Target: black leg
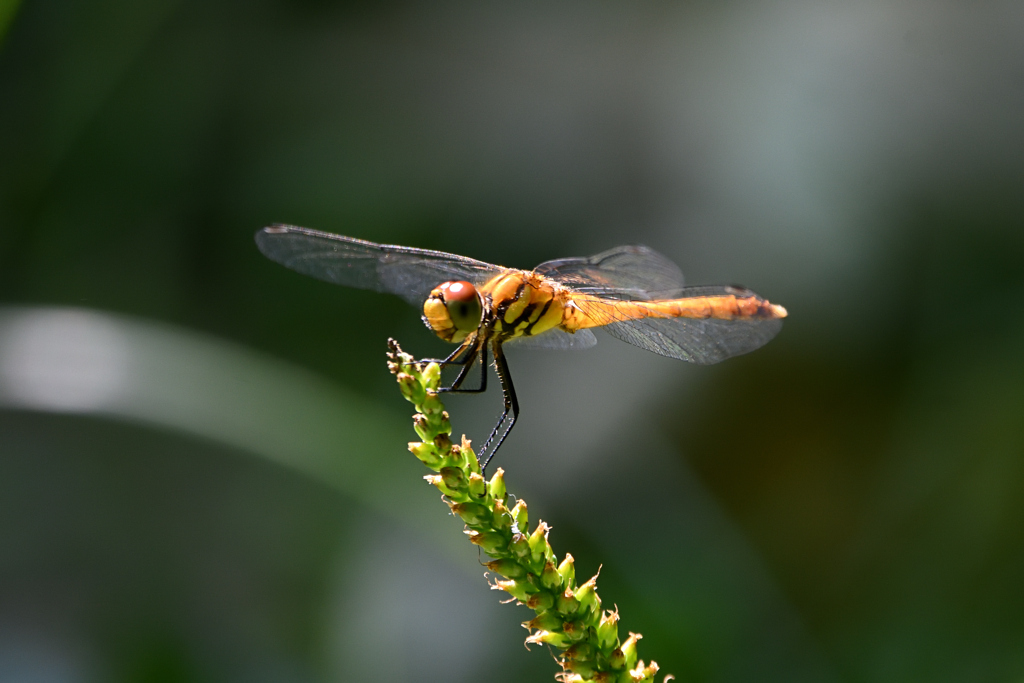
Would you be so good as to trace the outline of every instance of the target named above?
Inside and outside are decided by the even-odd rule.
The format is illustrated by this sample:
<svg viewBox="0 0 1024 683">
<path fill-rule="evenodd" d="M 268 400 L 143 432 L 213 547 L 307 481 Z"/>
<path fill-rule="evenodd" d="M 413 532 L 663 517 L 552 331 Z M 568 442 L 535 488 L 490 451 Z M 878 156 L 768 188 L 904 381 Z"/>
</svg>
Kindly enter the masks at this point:
<svg viewBox="0 0 1024 683">
<path fill-rule="evenodd" d="M 499 341 L 495 340 L 493 347 L 496 369 L 502 389 L 504 404 L 504 409 L 501 417 L 485 443 L 478 457 L 482 457 L 508 417 L 511 410 L 511 419 L 492 450 L 488 454 L 481 467 L 481 471 L 485 475 L 487 466 L 512 429 L 519 415 L 519 408 L 517 399 L 509 370 Z"/>
<path fill-rule="evenodd" d="M 465 389 L 461 386 L 468 375 L 473 365 L 473 360 L 464 363 L 459 374 L 449 387 L 442 387 L 438 389 L 439 393 L 447 392 L 454 393 L 481 393 L 486 391 L 487 379 L 487 358 L 488 350 L 485 342 L 479 342 L 474 345 L 473 351 L 467 357 L 474 360 L 479 354 L 481 370 L 479 386 L 473 389 Z"/>
<path fill-rule="evenodd" d="M 467 360 L 472 358 L 474 354 L 467 355 L 460 360 L 456 360 L 459 356 L 475 346 L 475 342 L 470 343 L 463 343 L 453 351 L 450 355 L 443 359 L 421 359 L 416 361 L 420 363 L 437 363 L 442 366 L 451 365 L 462 365 L 466 364 Z"/>
<path fill-rule="evenodd" d="M 454 393 L 480 393 L 486 391 L 486 345 L 481 343 L 479 335 L 472 340 L 462 344 L 445 359 L 420 359 L 415 362 L 426 364 L 431 363 L 437 363 L 443 367 L 450 365 L 461 366 L 460 372 L 450 386 L 438 388 L 439 393 L 449 392 Z M 479 387 L 472 389 L 462 389 L 461 386 L 477 358 L 482 347 L 484 350 L 481 361 L 481 378 Z"/>
</svg>

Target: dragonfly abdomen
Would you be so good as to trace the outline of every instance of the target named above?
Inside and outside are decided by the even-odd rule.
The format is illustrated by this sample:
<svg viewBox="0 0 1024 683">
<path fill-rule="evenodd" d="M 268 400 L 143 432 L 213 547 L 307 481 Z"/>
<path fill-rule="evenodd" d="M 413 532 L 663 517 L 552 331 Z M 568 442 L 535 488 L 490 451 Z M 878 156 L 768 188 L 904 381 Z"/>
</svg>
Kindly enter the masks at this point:
<svg viewBox="0 0 1024 683">
<path fill-rule="evenodd" d="M 755 295 L 739 296 L 732 294 L 721 295 L 688 297 L 679 299 L 644 301 L 623 301 L 576 295 L 567 303 L 562 327 L 568 331 L 602 326 L 615 322 L 648 318 L 680 318 L 728 320 L 762 318 L 786 318 L 786 310 L 781 306 L 773 304 Z"/>
<path fill-rule="evenodd" d="M 694 297 L 672 300 L 644 302 L 646 309 L 650 311 L 650 315 L 640 317 L 682 317 L 702 319 L 710 318 L 726 320 L 748 318 L 779 318 L 787 316 L 785 309 L 756 296 L 739 297 L 734 295 L 722 295 L 720 296 Z"/>
</svg>

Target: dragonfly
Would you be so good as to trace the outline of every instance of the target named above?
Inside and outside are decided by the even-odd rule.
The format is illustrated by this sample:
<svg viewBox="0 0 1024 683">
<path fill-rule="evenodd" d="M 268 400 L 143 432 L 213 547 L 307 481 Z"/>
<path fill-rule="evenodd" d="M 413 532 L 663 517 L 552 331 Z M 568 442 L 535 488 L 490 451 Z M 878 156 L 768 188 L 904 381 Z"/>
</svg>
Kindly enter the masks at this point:
<svg viewBox="0 0 1024 683">
<path fill-rule="evenodd" d="M 537 348 L 586 349 L 598 343 L 591 329 L 600 327 L 614 337 L 657 354 L 702 365 L 715 363 L 762 347 L 778 333 L 788 311 L 741 286 L 685 286 L 681 270 L 669 259 L 644 245 L 619 246 L 589 257 L 563 258 L 544 262 L 530 270 L 509 268 L 445 252 L 373 242 L 296 226 L 278 224 L 261 229 L 254 239 L 265 256 L 297 272 L 336 284 L 394 294 L 421 309 L 423 322 L 440 338 L 458 346 L 448 357 L 432 361 L 461 368 L 450 385 L 439 388 L 439 392 L 477 393 L 486 392 L 488 355 L 492 355 L 503 398 L 503 412 L 478 455 L 484 472 L 520 416 L 519 405 L 503 348 L 506 343 Z M 475 364 L 481 368 L 477 387 L 466 387 L 466 381 Z"/>
</svg>

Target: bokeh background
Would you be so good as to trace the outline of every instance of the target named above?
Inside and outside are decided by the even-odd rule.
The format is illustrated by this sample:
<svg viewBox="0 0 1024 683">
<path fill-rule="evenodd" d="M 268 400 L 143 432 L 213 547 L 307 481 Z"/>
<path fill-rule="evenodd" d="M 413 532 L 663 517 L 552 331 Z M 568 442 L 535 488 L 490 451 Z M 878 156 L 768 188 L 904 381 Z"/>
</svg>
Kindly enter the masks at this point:
<svg viewBox="0 0 1024 683">
<path fill-rule="evenodd" d="M 781 335 L 763 350 L 713 367 L 690 367 L 605 338 L 590 352 L 509 352 L 524 415 L 499 457 L 510 484 L 552 528 L 555 548 L 574 553 L 580 577 L 601 569 L 601 596 L 622 611 L 622 631 L 642 631 L 641 653 L 684 681 L 1022 681 L 1024 664 L 1024 4 L 902 1 L 820 2 L 333 3 L 325 1 L 5 0 L 0 10 L 0 681 L 550 681 L 557 668 L 544 648 L 523 649 L 525 609 L 498 603 L 471 548 L 404 446 L 415 434 L 383 359 L 389 335 L 421 357 L 444 350 L 400 299 L 306 279 L 261 257 L 251 239 L 258 227 L 280 221 L 386 242 L 441 249 L 515 267 L 644 242 L 679 262 L 691 283 L 743 283 L 791 311 Z M 456 430 L 480 439 L 501 408 L 497 393 L 450 401 Z"/>
</svg>

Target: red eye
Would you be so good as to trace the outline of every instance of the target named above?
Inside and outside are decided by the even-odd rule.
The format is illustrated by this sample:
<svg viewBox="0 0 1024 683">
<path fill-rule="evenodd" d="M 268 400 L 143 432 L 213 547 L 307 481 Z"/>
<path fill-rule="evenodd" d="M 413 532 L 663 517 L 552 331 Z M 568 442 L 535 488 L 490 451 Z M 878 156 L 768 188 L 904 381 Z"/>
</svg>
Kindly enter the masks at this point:
<svg viewBox="0 0 1024 683">
<path fill-rule="evenodd" d="M 452 281 L 443 283 L 437 288 L 452 324 L 456 329 L 465 332 L 473 331 L 479 326 L 482 315 L 482 308 L 474 285 L 466 281 Z"/>
<path fill-rule="evenodd" d="M 440 287 L 445 301 L 451 301 L 464 302 L 472 300 L 476 298 L 476 291 L 474 285 L 466 281 L 455 281 L 443 283 Z"/>
</svg>

